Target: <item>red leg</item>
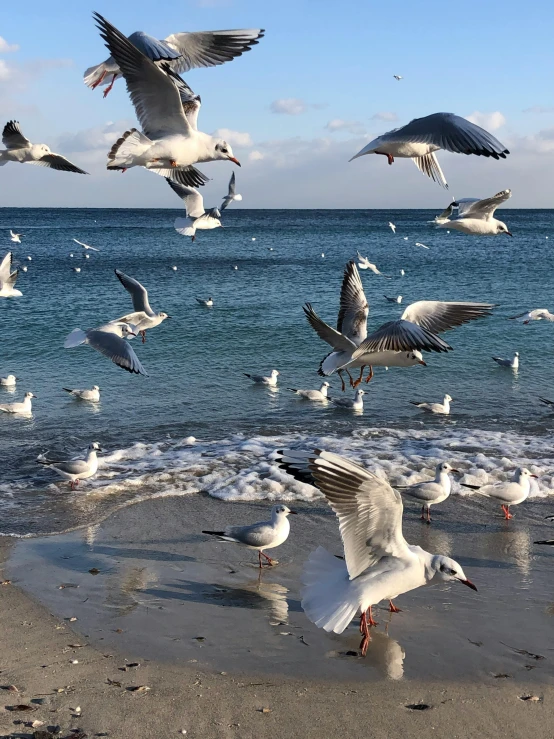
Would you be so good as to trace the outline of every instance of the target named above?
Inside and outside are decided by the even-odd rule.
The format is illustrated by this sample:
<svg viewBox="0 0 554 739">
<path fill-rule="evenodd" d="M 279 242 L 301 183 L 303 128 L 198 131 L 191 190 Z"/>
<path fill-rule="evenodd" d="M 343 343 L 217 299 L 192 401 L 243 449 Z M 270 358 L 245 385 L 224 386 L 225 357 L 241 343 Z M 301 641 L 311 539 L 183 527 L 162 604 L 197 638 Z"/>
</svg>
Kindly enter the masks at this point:
<svg viewBox="0 0 554 739">
<path fill-rule="evenodd" d="M 372 366 L 370 366 L 370 370 L 366 379 L 365 382 L 368 383 L 370 382 L 374 375 Z"/>
<path fill-rule="evenodd" d="M 112 78 L 112 80 L 110 84 L 105 90 L 103 94 L 103 97 L 106 98 L 106 97 L 112 89 L 115 81 L 117 77 L 117 74 L 114 74 Z"/>
<path fill-rule="evenodd" d="M 360 631 L 363 636 L 360 645 L 362 656 L 366 656 L 368 646 L 371 639 L 368 626 L 366 612 L 362 612 L 360 620 Z"/>
<path fill-rule="evenodd" d="M 372 616 L 372 608 L 371 605 L 368 609 L 367 614 L 367 623 L 369 627 L 374 627 L 378 626 L 378 622 L 375 621 Z"/>
<path fill-rule="evenodd" d="M 394 157 L 392 155 L 388 154 L 387 155 L 389 165 L 392 165 L 394 162 Z"/>
<path fill-rule="evenodd" d="M 98 79 L 98 80 L 93 83 L 91 87 L 93 89 L 95 89 L 103 80 L 106 74 L 105 70 Z"/>
<path fill-rule="evenodd" d="M 354 387 L 354 382 L 352 377 L 350 373 L 348 368 L 345 368 L 345 370 L 347 373 L 350 379 L 350 383 L 351 387 Z"/>
<path fill-rule="evenodd" d="M 392 600 L 389 600 L 389 611 L 392 613 L 397 613 L 402 612 L 402 609 L 400 609 L 393 604 Z"/>
<path fill-rule="evenodd" d="M 432 519 L 431 520 L 430 511 L 430 506 L 428 506 L 427 509 L 427 521 L 426 519 L 427 524 L 430 524 Z"/>
<path fill-rule="evenodd" d="M 144 344 L 146 341 L 146 334 L 145 330 L 142 330 L 140 333 L 142 337 L 142 343 Z"/>
<path fill-rule="evenodd" d="M 268 564 L 272 566 L 273 564 L 273 560 L 267 555 L 262 551 L 263 552 L 260 552 L 263 557 L 265 557 L 268 562 Z"/>
<path fill-rule="evenodd" d="M 513 517 L 509 510 L 509 506 L 505 506 L 503 503 L 501 507 L 502 508 L 506 520 L 510 520 Z"/>
<path fill-rule="evenodd" d="M 425 507 L 426 506 L 422 505 L 421 514 L 421 520 L 424 521 L 425 521 Z"/>
<path fill-rule="evenodd" d="M 261 571 L 263 564 L 262 566 L 261 553 L 259 550 L 258 554 L 259 558 L 259 567 Z"/>
<path fill-rule="evenodd" d="M 355 381 L 354 382 L 352 386 L 355 388 L 356 387 L 362 382 L 363 377 L 363 373 L 365 366 L 362 366 L 360 370 L 360 374 L 359 378 Z"/>
</svg>

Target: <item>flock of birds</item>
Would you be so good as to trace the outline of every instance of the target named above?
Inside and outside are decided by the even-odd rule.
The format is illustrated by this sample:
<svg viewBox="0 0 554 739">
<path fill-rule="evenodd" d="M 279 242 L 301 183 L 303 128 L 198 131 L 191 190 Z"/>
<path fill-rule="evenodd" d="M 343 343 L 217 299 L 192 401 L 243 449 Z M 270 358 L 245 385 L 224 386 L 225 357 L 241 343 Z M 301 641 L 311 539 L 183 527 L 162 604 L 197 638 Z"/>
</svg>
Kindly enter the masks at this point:
<svg viewBox="0 0 554 739">
<path fill-rule="evenodd" d="M 85 83 L 93 89 L 106 85 L 105 98 L 118 78 L 123 77 L 140 125 L 123 133 L 109 150 L 107 169 L 123 172 L 139 166 L 163 176 L 185 205 L 186 217 L 175 220 L 175 230 L 194 241 L 197 231 L 221 227 L 221 212 L 234 201 L 240 201 L 233 172 L 222 205 L 206 210 L 199 190 L 208 180 L 194 165 L 211 161 L 228 161 L 241 166 L 228 142 L 197 130 L 201 100 L 180 75 L 194 68 L 220 65 L 249 51 L 265 35 L 262 29 L 177 33 L 160 40 L 140 31 L 126 36 L 96 12 L 93 17 L 111 56 L 85 71 Z M 321 547 L 311 554 L 304 568 L 302 606 L 309 619 L 325 630 L 341 634 L 360 611 L 361 650 L 365 655 L 374 621 L 371 607 L 387 599 L 391 613 L 399 610 L 392 601 L 412 589 L 436 582 L 459 582 L 477 590 L 456 561 L 409 544 L 402 535 L 402 497 L 389 483 L 348 459 L 323 450 L 288 450 L 277 453 L 278 464 L 296 479 L 319 488 L 338 517 L 345 557 L 337 558 Z M 336 329 L 321 319 L 309 302 L 303 308 L 309 325 L 332 350 L 320 362 L 319 373 L 323 379 L 337 372 L 345 392 L 345 373 L 355 392 L 354 398 L 328 396 L 329 382 L 324 379 L 318 389 L 289 389 L 302 399 L 357 411 L 363 408 L 364 390 L 359 387 L 368 368 L 366 383 L 372 379 L 374 368 L 426 366 L 422 352 L 448 353 L 452 348 L 440 334 L 491 313 L 493 304 L 469 302 L 419 301 L 406 307 L 400 318 L 368 331 L 369 308 L 357 267 L 388 279 L 369 259 L 359 254 L 345 268 Z M 440 150 L 504 160 L 510 151 L 486 130 L 453 113 L 436 113 L 414 120 L 369 142 L 352 159 L 371 154 L 385 156 L 391 166 L 397 158 L 411 158 L 420 171 L 447 189 L 448 185 L 435 153 Z M 96 328 L 73 330 L 64 343 L 65 348 L 88 345 L 130 373 L 147 375 L 130 342 L 170 318 L 166 313 L 152 310 L 145 286 L 116 268 L 115 275 L 131 297 L 134 311 Z M 494 218 L 495 210 L 512 196 L 509 189 L 483 200 L 468 198 L 452 202 L 434 221 L 436 226 L 472 235 L 512 235 L 505 223 Z M 275 505 L 269 521 L 205 533 L 258 551 L 259 566 L 274 564 L 265 551 L 285 543 L 290 531 L 288 516 L 294 512 L 284 505 Z M 3 128 L 0 167 L 12 161 L 81 174 L 86 172 L 44 144 L 33 144 L 23 133 L 18 122 L 11 119 Z M 437 466 L 434 479 L 405 487 L 402 492 L 422 504 L 421 519 L 431 524 L 430 508 L 446 500 L 451 492 L 451 474 L 458 471 L 444 461 Z M 465 486 L 500 503 L 506 519 L 512 518 L 510 507 L 522 503 L 530 494 L 532 473 L 525 468 L 518 468 L 510 482 L 485 487 Z M 84 459 L 57 461 L 40 456 L 38 461 L 69 481 L 72 489 L 97 473 L 99 444 L 93 441 Z M 18 297 L 22 293 L 15 288 L 18 271 L 13 269 L 11 251 L 0 262 L 0 297 Z M 2 413 L 30 414 L 34 393 L 27 392 L 22 402 L 0 404 Z M 424 412 L 448 415 L 452 398 L 445 394 L 442 403 L 411 401 Z M 101 389 L 96 385 L 89 389 L 63 389 L 79 400 L 98 403 Z M 512 317 L 525 323 L 535 320 L 554 320 L 554 315 L 543 308 Z M 280 372 L 274 370 L 268 375 L 246 375 L 255 383 L 276 388 Z M 517 370 L 520 360 L 517 351 L 512 359 L 493 358 L 499 365 Z M 0 379 L 0 386 L 14 389 L 18 378 L 11 374 Z M 98 249 L 75 239 L 86 255 Z M 11 242 L 20 245 L 23 234 L 10 231 Z M 196 299 L 205 307 L 213 307 L 213 297 Z M 384 296 L 390 303 L 401 304 L 402 296 Z M 357 379 L 349 371 L 360 370 Z M 554 540 L 536 543 L 554 545 Z"/>
</svg>

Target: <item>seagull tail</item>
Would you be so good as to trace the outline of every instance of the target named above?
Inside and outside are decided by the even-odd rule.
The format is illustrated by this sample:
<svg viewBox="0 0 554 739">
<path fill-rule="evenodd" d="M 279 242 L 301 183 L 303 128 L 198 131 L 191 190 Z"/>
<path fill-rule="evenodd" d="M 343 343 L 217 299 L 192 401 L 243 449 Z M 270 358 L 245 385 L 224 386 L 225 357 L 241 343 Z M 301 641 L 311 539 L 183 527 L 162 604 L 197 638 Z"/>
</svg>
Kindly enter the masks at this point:
<svg viewBox="0 0 554 739">
<path fill-rule="evenodd" d="M 4 159 L 4 152 L 2 151 L 0 151 L 0 166 L 5 166 L 3 165 L 7 164 L 8 159 Z"/>
<path fill-rule="evenodd" d="M 448 189 L 448 185 L 439 163 L 433 151 L 428 154 L 421 157 L 414 157 L 412 160 L 419 170 L 445 189 Z"/>
<path fill-rule="evenodd" d="M 85 84 L 88 87 L 93 89 L 98 86 L 102 86 L 106 85 L 110 82 L 112 75 L 107 74 L 106 63 L 102 63 L 88 68 L 84 73 L 83 80 Z"/>
<path fill-rule="evenodd" d="M 73 394 L 73 390 L 71 389 L 66 388 L 64 387 L 65 388 L 61 388 L 65 391 L 71 394 Z"/>
<path fill-rule="evenodd" d="M 174 226 L 175 230 L 179 233 L 184 236 L 194 236 L 196 230 L 191 224 L 189 218 L 179 217 L 175 219 Z"/>
<path fill-rule="evenodd" d="M 108 155 L 108 169 L 124 169 L 135 164 L 135 160 L 146 152 L 152 145 L 152 141 L 138 130 L 133 128 L 125 132 L 115 143 L 112 147 Z"/>
<path fill-rule="evenodd" d="M 302 575 L 303 588 L 302 593 L 302 607 L 309 619 L 317 626 L 327 631 L 332 631 L 340 634 L 345 630 L 357 613 L 359 606 L 359 600 L 356 593 L 356 588 L 352 586 L 344 560 L 336 558 L 321 546 L 311 553 L 305 565 Z"/>
<path fill-rule="evenodd" d="M 319 367 L 318 374 L 323 377 L 329 376 L 338 370 L 344 368 L 350 364 L 352 360 L 352 355 L 347 352 L 334 351 L 327 355 L 321 362 Z"/>
<path fill-rule="evenodd" d="M 64 343 L 64 348 L 72 348 L 78 346 L 86 342 L 87 337 L 85 332 L 78 328 L 72 331 L 66 339 Z"/>
<path fill-rule="evenodd" d="M 554 540 L 538 540 L 540 541 L 535 541 L 533 544 L 554 546 Z"/>
</svg>

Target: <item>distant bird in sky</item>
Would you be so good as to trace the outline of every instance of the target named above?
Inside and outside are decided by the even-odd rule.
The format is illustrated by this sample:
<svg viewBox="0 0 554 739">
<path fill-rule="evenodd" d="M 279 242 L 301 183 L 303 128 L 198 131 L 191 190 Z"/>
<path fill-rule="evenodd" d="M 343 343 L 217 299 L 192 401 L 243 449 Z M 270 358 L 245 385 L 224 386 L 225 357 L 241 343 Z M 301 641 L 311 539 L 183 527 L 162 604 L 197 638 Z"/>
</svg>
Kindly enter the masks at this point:
<svg viewBox="0 0 554 739">
<path fill-rule="evenodd" d="M 389 222 L 388 225 L 394 234 L 395 232 L 396 234 L 396 228 L 397 228 L 395 224 L 391 222 Z"/>
<path fill-rule="evenodd" d="M 385 133 L 364 146 L 350 161 L 368 154 L 378 154 L 386 156 L 389 164 L 393 164 L 395 157 L 412 159 L 420 171 L 444 187 L 449 188 L 434 152 L 443 149 L 455 153 L 491 157 L 495 159 L 505 158 L 509 151 L 494 137 L 484 129 L 455 114 L 441 112 L 413 120 L 403 127 Z"/>
<path fill-rule="evenodd" d="M 400 75 L 396 75 L 396 74 L 392 76 L 398 81 L 402 80 L 403 78 L 404 77 Z"/>
<path fill-rule="evenodd" d="M 97 252 L 101 250 L 97 248 L 86 244 L 74 238 L 72 240 L 76 243 L 81 246 L 86 250 L 91 250 Z"/>
<path fill-rule="evenodd" d="M 0 167 L 10 162 L 27 163 L 63 171 L 84 174 L 88 174 L 64 157 L 51 151 L 49 147 L 44 144 L 33 144 L 21 133 L 20 124 L 16 121 L 12 120 L 5 125 L 2 135 L 2 141 L 6 149 L 0 151 Z"/>
<path fill-rule="evenodd" d="M 239 202 L 243 199 L 241 194 L 236 193 L 235 172 L 233 172 L 230 179 L 228 186 L 228 193 L 224 198 L 219 210 L 223 210 L 228 207 L 229 204 L 234 201 Z"/>
<path fill-rule="evenodd" d="M 507 189 L 499 192 L 489 198 L 483 199 L 467 198 L 454 201 L 434 220 L 438 228 L 451 229 L 470 235 L 494 235 L 504 233 L 512 237 L 512 235 L 505 223 L 495 218 L 494 214 L 497 208 L 511 197 L 511 190 Z M 458 210 L 458 217 L 450 220 L 454 208 Z"/>
<path fill-rule="evenodd" d="M 21 236 L 23 236 L 23 234 L 16 233 L 11 230 L 10 231 L 10 240 L 14 243 L 21 243 Z"/>
</svg>

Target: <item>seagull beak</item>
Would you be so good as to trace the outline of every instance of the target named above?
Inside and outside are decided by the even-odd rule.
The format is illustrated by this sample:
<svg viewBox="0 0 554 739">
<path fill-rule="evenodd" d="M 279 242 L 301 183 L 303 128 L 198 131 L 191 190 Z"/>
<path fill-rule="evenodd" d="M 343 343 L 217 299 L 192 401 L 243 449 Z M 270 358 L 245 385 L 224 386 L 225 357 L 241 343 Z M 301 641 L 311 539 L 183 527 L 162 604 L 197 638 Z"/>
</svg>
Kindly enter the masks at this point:
<svg viewBox="0 0 554 739">
<path fill-rule="evenodd" d="M 229 160 L 233 162 L 238 166 L 241 167 L 239 160 L 234 157 L 229 157 Z"/>
<path fill-rule="evenodd" d="M 507 231 L 505 233 L 511 237 L 513 237 L 513 234 L 511 232 Z"/>
<path fill-rule="evenodd" d="M 289 514 L 296 515 L 297 515 L 297 512 L 293 510 L 289 510 Z"/>
<path fill-rule="evenodd" d="M 458 473 L 456 474 L 461 474 L 459 470 L 457 469 L 452 468 L 450 471 L 451 472 Z"/>
<path fill-rule="evenodd" d="M 538 479 L 538 476 L 534 474 L 531 474 L 530 477 L 532 477 L 536 479 Z"/>
<path fill-rule="evenodd" d="M 128 332 L 128 335 L 135 336 L 136 338 L 137 334 L 134 332 Z"/>
<path fill-rule="evenodd" d="M 427 363 L 423 360 L 419 360 L 418 363 L 423 366 L 427 366 Z"/>
<path fill-rule="evenodd" d="M 477 587 L 468 579 L 465 580 L 459 579 L 459 582 L 469 587 L 473 590 L 477 592 Z"/>
</svg>

